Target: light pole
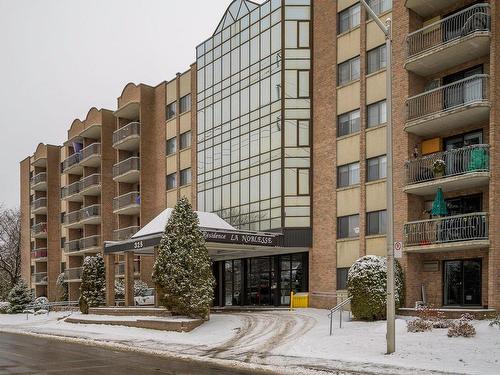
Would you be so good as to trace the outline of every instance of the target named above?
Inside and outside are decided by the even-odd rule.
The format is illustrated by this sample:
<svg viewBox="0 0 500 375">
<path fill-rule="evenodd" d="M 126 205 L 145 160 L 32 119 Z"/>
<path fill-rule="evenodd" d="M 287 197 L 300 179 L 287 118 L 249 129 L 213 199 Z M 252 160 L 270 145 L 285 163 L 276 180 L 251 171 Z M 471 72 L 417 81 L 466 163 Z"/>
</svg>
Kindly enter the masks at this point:
<svg viewBox="0 0 500 375">
<path fill-rule="evenodd" d="M 366 10 L 384 34 L 386 39 L 386 52 L 387 56 L 386 69 L 386 100 L 387 122 L 387 174 L 387 213 L 386 217 L 387 221 L 387 333 L 386 337 L 387 341 L 387 354 L 395 353 L 395 299 L 394 276 L 394 246 L 393 223 L 393 182 L 392 167 L 393 161 L 392 154 L 392 22 L 390 18 L 387 19 L 385 25 L 378 17 L 365 0 L 359 0 Z"/>
</svg>

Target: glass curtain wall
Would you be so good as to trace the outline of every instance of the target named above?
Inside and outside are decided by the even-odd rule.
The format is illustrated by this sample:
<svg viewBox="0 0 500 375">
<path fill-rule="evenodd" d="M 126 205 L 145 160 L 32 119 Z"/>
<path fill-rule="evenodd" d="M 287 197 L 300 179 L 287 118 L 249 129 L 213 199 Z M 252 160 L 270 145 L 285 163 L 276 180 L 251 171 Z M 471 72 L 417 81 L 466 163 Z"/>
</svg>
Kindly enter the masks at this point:
<svg viewBox="0 0 500 375">
<path fill-rule="evenodd" d="M 237 228 L 252 230 L 269 230 L 282 228 L 286 223 L 283 213 L 290 214 L 290 225 L 309 226 L 309 206 L 305 207 L 309 193 L 309 137 L 309 99 L 310 54 L 308 47 L 310 10 L 308 1 L 293 1 L 294 5 L 286 6 L 283 0 L 271 0 L 260 6 L 242 1 L 233 3 L 214 36 L 197 47 L 198 87 L 198 208 L 203 211 L 214 212 Z M 283 45 L 288 28 L 293 34 L 290 42 L 290 60 Z M 297 199 L 289 201 L 285 197 L 293 197 Z M 288 16 L 293 24 L 287 24 Z"/>
</svg>

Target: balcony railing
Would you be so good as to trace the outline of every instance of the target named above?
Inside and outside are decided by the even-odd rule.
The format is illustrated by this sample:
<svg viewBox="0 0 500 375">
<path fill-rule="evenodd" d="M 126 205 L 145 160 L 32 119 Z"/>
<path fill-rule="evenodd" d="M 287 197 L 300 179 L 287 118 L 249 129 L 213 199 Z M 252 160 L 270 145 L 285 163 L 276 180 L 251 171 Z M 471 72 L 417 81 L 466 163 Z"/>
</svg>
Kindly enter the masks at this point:
<svg viewBox="0 0 500 375">
<path fill-rule="evenodd" d="M 407 56 L 410 58 L 425 52 L 444 45 L 477 32 L 491 31 L 490 10 L 489 4 L 478 4 L 431 24 L 408 35 L 407 40 Z"/>
<path fill-rule="evenodd" d="M 67 281 L 74 281 L 81 280 L 82 272 L 83 268 L 81 267 L 77 267 L 79 268 L 70 268 L 65 270 L 64 273 L 64 279 Z"/>
<path fill-rule="evenodd" d="M 74 211 L 64 215 L 64 225 L 70 225 L 78 223 L 80 220 L 80 211 Z"/>
<path fill-rule="evenodd" d="M 77 153 L 75 153 L 70 156 L 63 161 L 63 172 L 67 171 L 67 170 L 76 165 L 80 162 L 81 158 L 81 153 L 79 152 Z"/>
<path fill-rule="evenodd" d="M 42 172 L 37 174 L 31 178 L 31 185 L 32 187 L 42 183 L 46 183 L 47 181 L 47 174 L 46 172 Z"/>
<path fill-rule="evenodd" d="M 133 227 L 129 227 L 120 229 L 114 231 L 113 236 L 113 240 L 116 241 L 121 241 L 130 239 L 132 236 L 140 230 L 140 226 L 131 226 Z"/>
<path fill-rule="evenodd" d="M 39 272 L 41 273 L 36 273 L 32 274 L 32 282 L 35 284 L 40 284 L 47 283 L 48 279 L 47 278 L 47 272 Z"/>
<path fill-rule="evenodd" d="M 428 220 L 407 223 L 404 227 L 405 246 L 421 246 L 477 240 L 488 240 L 488 213 L 473 213 L 471 214 L 452 216 Z"/>
<path fill-rule="evenodd" d="M 47 234 L 47 223 L 45 222 L 41 222 L 43 223 L 39 223 L 32 226 L 32 236 L 38 236 L 43 234 Z"/>
<path fill-rule="evenodd" d="M 81 183 L 82 182 L 78 181 L 66 186 L 61 188 L 61 198 L 64 199 L 77 194 L 80 192 L 81 188 Z"/>
<path fill-rule="evenodd" d="M 80 239 L 80 248 L 83 250 L 91 249 L 96 248 L 101 246 L 101 236 L 97 235 L 96 236 L 92 236 Z"/>
<path fill-rule="evenodd" d="M 36 211 L 43 208 L 47 208 L 47 198 L 45 197 L 41 197 L 43 198 L 39 198 L 33 201 L 31 205 L 31 209 L 32 211 Z"/>
<path fill-rule="evenodd" d="M 481 144 L 448 151 L 435 153 L 431 155 L 412 160 L 406 162 L 407 184 L 412 184 L 434 180 L 438 178 L 455 176 L 473 172 L 489 172 L 489 145 Z M 443 174 L 434 173 L 433 164 L 438 160 L 444 161 L 446 165 Z"/>
<path fill-rule="evenodd" d="M 82 162 L 91 157 L 98 156 L 102 155 L 101 154 L 101 143 L 94 143 L 90 145 L 81 150 L 80 154 L 81 154 L 80 158 L 80 162 Z"/>
<path fill-rule="evenodd" d="M 476 103 L 487 103 L 489 98 L 489 76 L 484 74 L 476 75 L 430 90 L 408 99 L 406 103 L 407 111 L 407 120 L 414 120 L 426 116 L 431 115 Z"/>
<path fill-rule="evenodd" d="M 101 175 L 99 174 L 94 174 L 82 179 L 81 184 L 81 190 L 82 192 L 92 187 L 100 186 L 101 184 Z"/>
<path fill-rule="evenodd" d="M 68 254 L 69 254 L 81 251 L 80 246 L 80 240 L 75 240 L 71 241 L 65 242 L 64 247 L 64 252 Z"/>
<path fill-rule="evenodd" d="M 129 172 L 134 171 L 139 171 L 140 169 L 140 158 L 138 157 L 132 157 L 130 158 L 125 160 L 121 162 L 114 165 L 113 170 L 113 177 L 115 178 L 123 175 Z"/>
<path fill-rule="evenodd" d="M 102 216 L 101 215 L 101 205 L 94 205 L 80 209 L 80 221 L 84 221 L 85 220 L 94 218 Z"/>
<path fill-rule="evenodd" d="M 34 259 L 40 259 L 47 258 L 47 249 L 45 248 L 41 249 L 36 249 L 31 252 L 31 258 Z"/>
<path fill-rule="evenodd" d="M 119 143 L 132 136 L 139 136 L 140 134 L 140 123 L 138 122 L 132 122 L 116 130 L 113 134 L 113 146 Z"/>
<path fill-rule="evenodd" d="M 116 211 L 132 206 L 136 205 L 140 205 L 140 193 L 138 192 L 131 192 L 115 198 L 114 197 L 113 204 L 113 210 Z"/>
</svg>

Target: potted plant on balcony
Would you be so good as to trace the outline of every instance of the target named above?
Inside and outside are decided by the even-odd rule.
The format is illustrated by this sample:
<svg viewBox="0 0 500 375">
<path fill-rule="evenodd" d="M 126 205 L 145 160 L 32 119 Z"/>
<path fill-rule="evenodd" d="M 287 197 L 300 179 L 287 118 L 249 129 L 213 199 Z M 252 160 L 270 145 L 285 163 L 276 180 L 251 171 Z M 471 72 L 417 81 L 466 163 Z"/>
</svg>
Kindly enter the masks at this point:
<svg viewBox="0 0 500 375">
<path fill-rule="evenodd" d="M 446 164 L 444 160 L 440 159 L 438 159 L 433 162 L 432 167 L 433 173 L 435 178 L 440 178 L 444 176 L 446 168 Z"/>
</svg>

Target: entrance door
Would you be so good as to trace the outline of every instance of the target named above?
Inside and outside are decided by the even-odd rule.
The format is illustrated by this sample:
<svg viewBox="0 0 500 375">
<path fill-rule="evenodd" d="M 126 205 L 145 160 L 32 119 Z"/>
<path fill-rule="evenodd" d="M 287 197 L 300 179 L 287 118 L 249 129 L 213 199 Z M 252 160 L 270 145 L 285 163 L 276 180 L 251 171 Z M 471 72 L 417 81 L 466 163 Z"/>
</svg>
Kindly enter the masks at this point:
<svg viewBox="0 0 500 375">
<path fill-rule="evenodd" d="M 475 260 L 456 260 L 444 262 L 444 306 L 481 306 L 481 260 L 477 259 Z"/>
<path fill-rule="evenodd" d="M 263 257 L 261 258 L 255 258 L 247 259 L 248 264 L 247 269 L 247 281 L 248 285 L 247 290 L 247 303 L 251 305 L 274 305 L 275 303 L 276 284 L 275 277 L 274 257 Z"/>
</svg>

